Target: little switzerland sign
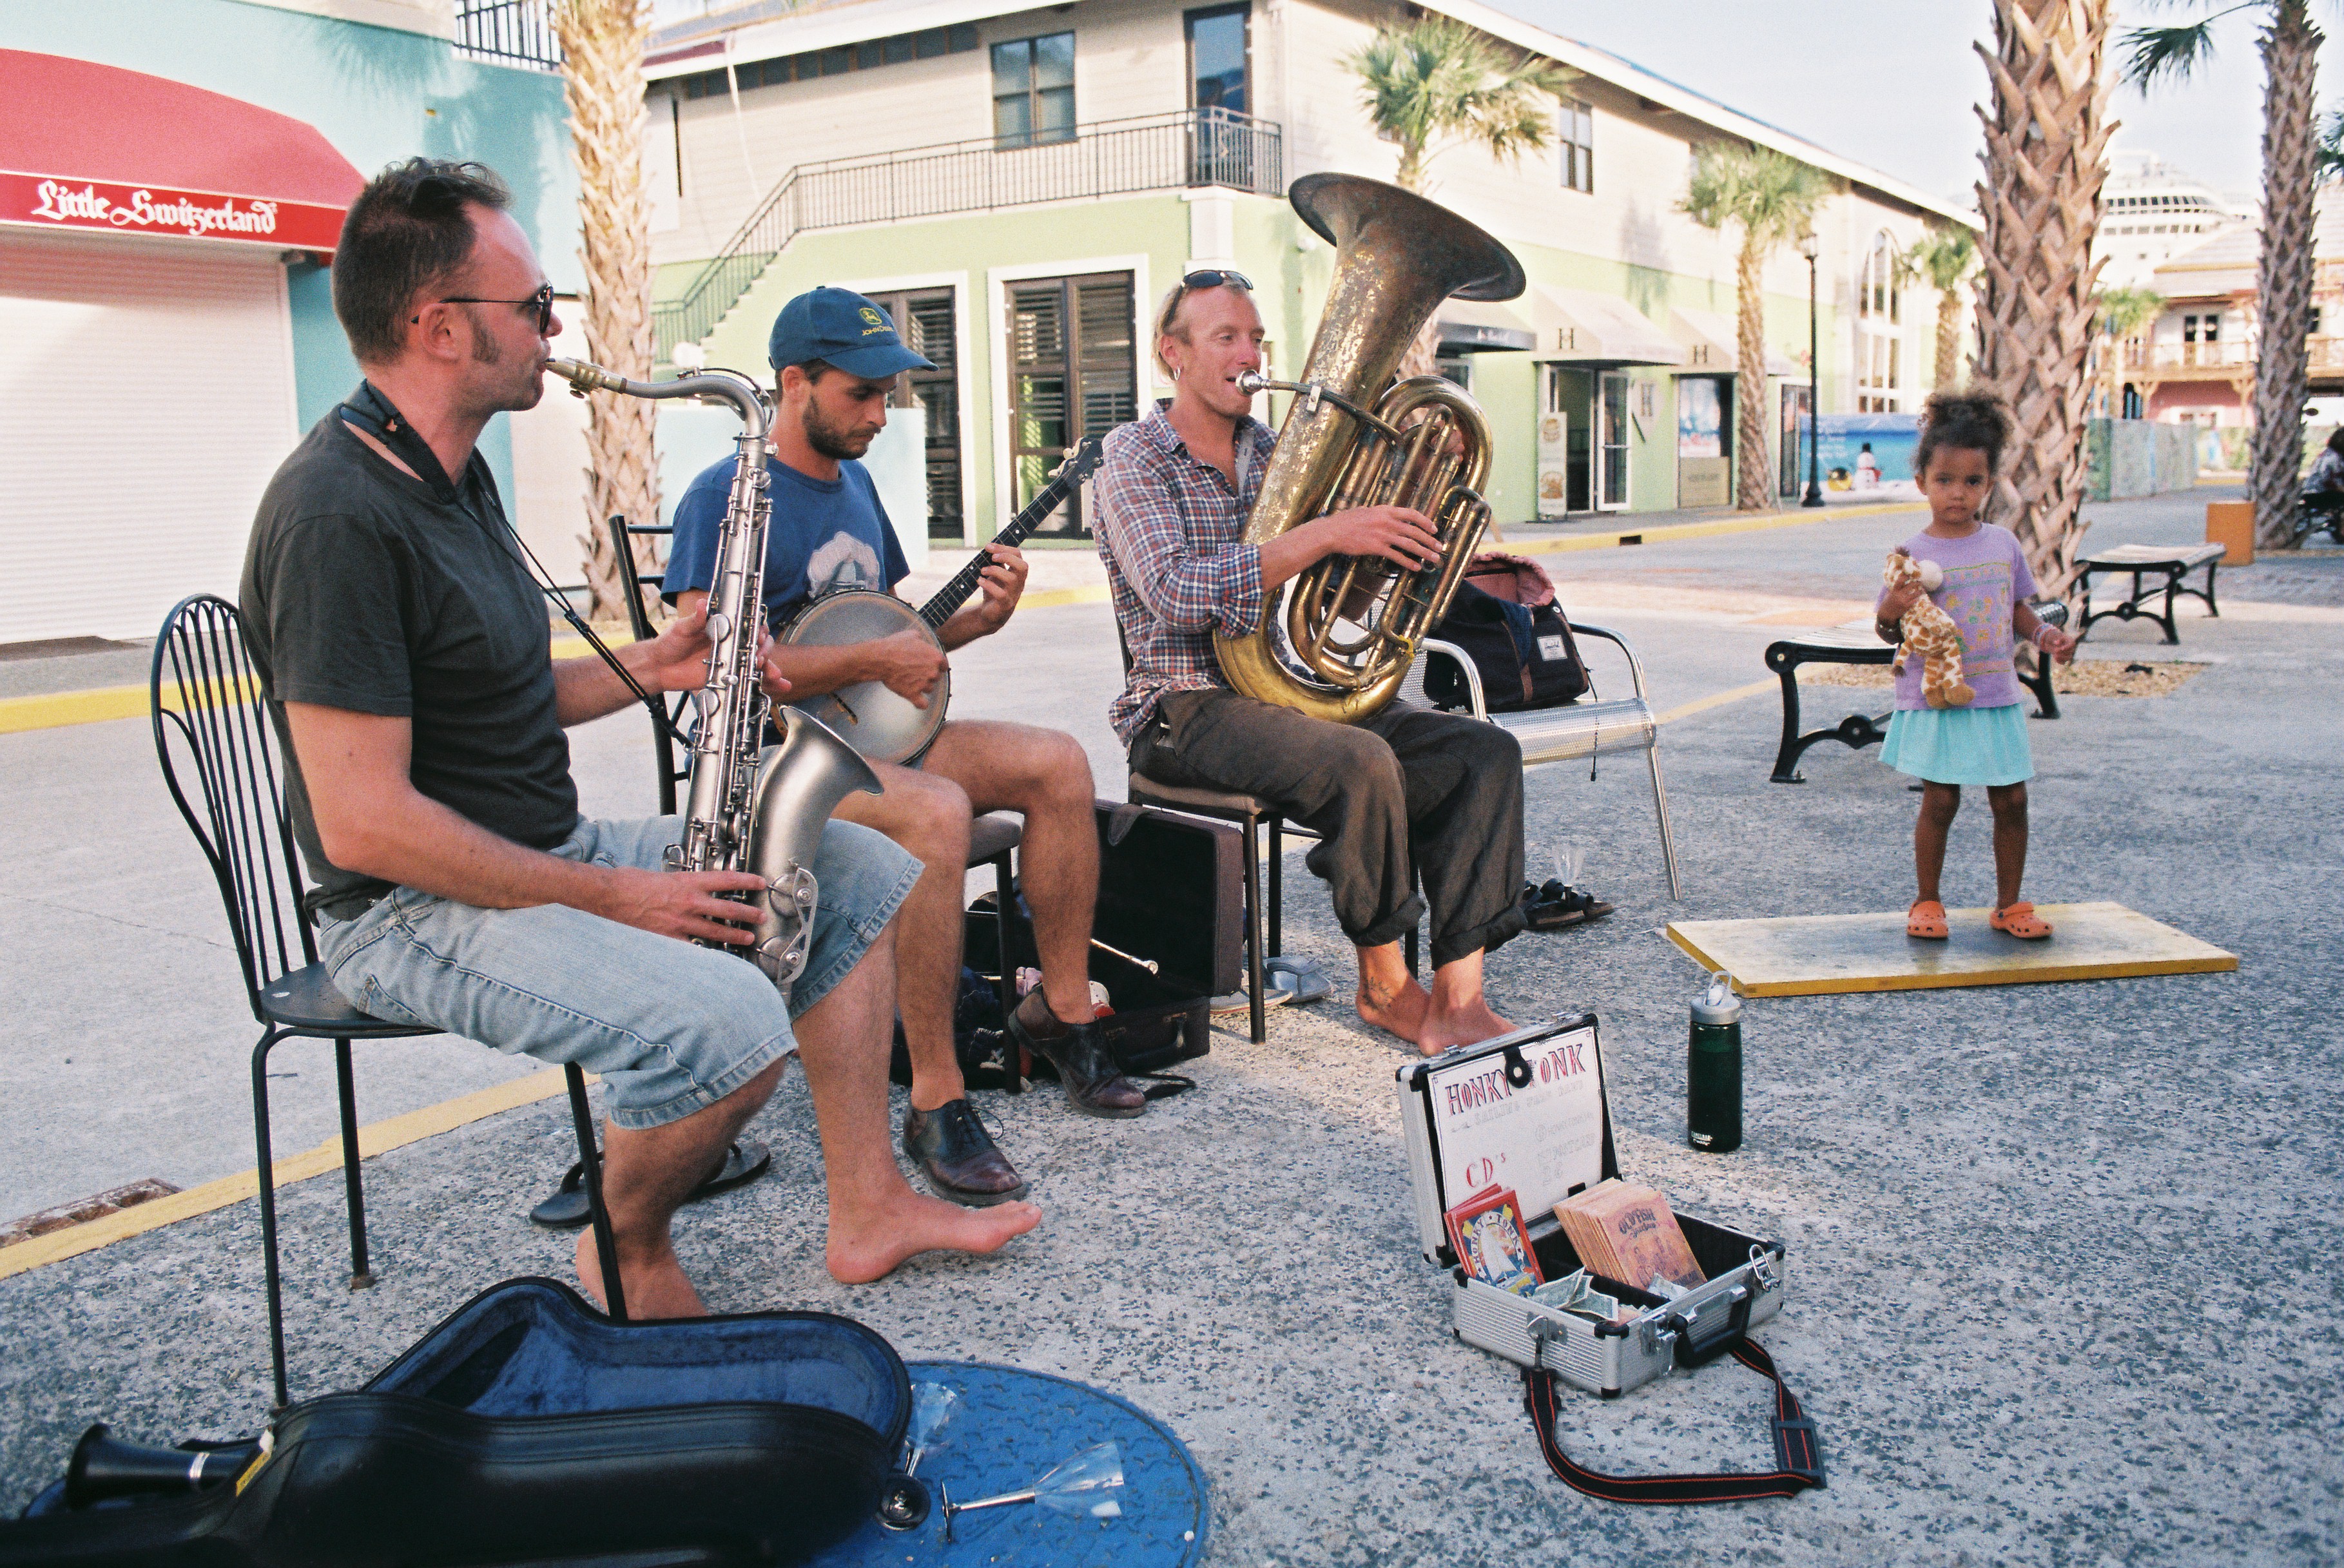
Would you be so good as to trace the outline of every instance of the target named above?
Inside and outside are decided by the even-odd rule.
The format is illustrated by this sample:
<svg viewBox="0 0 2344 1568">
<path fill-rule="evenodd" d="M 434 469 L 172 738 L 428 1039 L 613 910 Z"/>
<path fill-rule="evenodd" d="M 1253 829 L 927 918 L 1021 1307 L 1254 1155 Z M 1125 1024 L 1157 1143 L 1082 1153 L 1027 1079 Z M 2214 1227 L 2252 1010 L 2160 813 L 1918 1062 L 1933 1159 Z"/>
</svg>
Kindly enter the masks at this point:
<svg viewBox="0 0 2344 1568">
<path fill-rule="evenodd" d="M 345 209 L 327 205 L 175 190 L 0 171 L 0 223 L 245 241 L 291 248 L 331 251 L 337 244 Z"/>
</svg>

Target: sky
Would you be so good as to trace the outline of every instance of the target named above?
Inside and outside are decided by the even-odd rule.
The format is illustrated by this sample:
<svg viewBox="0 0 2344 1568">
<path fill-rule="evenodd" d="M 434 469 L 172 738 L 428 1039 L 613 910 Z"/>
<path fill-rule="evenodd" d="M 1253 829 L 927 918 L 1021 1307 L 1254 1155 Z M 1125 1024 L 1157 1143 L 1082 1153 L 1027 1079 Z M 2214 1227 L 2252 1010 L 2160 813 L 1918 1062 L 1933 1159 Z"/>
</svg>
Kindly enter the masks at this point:
<svg viewBox="0 0 2344 1568">
<path fill-rule="evenodd" d="M 1970 44 L 1991 37 L 1990 0 L 1487 0 L 1495 7 L 1545 29 L 1609 51 L 1672 80 L 1946 198 L 1971 203 L 1983 132 L 1972 107 L 1987 97 L 1987 74 Z M 2259 6 L 2216 23 L 2216 55 L 2185 84 L 2163 86 L 2149 98 L 2119 86 L 2111 105 L 2116 148 L 2151 152 L 2228 194 L 2249 199 L 2258 188 L 2262 64 L 2255 44 Z M 2325 108 L 2344 101 L 2344 0 L 2314 0 L 2313 12 L 2331 35 L 2320 56 L 2319 101 Z M 2187 4 L 2156 6 L 2119 0 L 2116 29 L 2190 20 L 2214 7 Z"/>
<path fill-rule="evenodd" d="M 1971 106 L 1986 98 L 1987 75 L 1970 44 L 1991 35 L 1991 0 L 1487 0 L 1507 14 L 1614 54 L 1743 111 L 1957 203 L 1972 203 L 1982 131 Z M 2119 86 L 2112 104 L 2117 148 L 2151 152 L 2228 195 L 2249 201 L 2259 187 L 2261 61 L 2255 46 L 2260 5 L 2216 23 L 2216 56 L 2186 84 L 2163 86 L 2150 98 Z M 2319 99 L 2323 107 L 2344 104 L 2344 0 L 2312 0 L 2313 15 L 2331 35 L 2320 56 Z M 2117 28 L 2193 18 L 2229 0 L 2117 0 Z M 662 23 L 727 8 L 725 0 L 655 0 Z"/>
</svg>

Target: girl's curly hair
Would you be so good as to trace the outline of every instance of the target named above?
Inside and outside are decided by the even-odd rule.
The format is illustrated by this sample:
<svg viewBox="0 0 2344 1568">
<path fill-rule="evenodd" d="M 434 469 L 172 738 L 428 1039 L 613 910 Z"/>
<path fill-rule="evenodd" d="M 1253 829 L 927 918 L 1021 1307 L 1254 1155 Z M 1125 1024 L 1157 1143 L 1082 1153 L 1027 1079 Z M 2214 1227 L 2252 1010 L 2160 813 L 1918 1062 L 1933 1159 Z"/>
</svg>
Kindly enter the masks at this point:
<svg viewBox="0 0 2344 1568">
<path fill-rule="evenodd" d="M 1935 392 L 1925 403 L 1919 439 L 1913 460 L 1915 478 L 1925 475 L 1932 454 L 1941 449 L 1975 450 L 1986 452 L 1990 472 L 1998 471 L 2002 454 L 2013 433 L 2014 421 L 2007 405 L 1999 395 L 1984 392 Z"/>
</svg>

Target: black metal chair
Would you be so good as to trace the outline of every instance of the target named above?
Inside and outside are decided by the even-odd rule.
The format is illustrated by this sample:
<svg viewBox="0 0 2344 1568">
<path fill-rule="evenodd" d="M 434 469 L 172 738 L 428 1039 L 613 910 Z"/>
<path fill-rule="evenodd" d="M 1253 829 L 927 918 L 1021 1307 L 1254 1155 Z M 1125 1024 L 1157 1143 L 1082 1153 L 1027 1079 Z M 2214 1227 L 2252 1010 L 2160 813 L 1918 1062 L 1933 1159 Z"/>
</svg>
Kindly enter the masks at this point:
<svg viewBox="0 0 2344 1568">
<path fill-rule="evenodd" d="M 237 607 L 217 596 L 201 593 L 175 605 L 157 639 L 150 677 L 153 734 L 165 783 L 210 866 L 220 892 L 254 1017 L 264 1027 L 250 1064 L 274 1394 L 279 1407 L 288 1402 L 267 1067 L 271 1050 L 287 1038 L 309 1037 L 334 1041 L 353 1290 L 371 1285 L 355 1102 L 352 1042 L 427 1036 L 441 1031 L 376 1019 L 351 1007 L 335 988 L 319 959 L 302 901 L 303 885 L 283 791 L 277 737 L 264 712 Z M 612 1319 L 625 1320 L 582 1072 L 572 1064 L 566 1074 Z M 182 782 L 183 771 L 196 781 L 192 793 Z"/>
</svg>

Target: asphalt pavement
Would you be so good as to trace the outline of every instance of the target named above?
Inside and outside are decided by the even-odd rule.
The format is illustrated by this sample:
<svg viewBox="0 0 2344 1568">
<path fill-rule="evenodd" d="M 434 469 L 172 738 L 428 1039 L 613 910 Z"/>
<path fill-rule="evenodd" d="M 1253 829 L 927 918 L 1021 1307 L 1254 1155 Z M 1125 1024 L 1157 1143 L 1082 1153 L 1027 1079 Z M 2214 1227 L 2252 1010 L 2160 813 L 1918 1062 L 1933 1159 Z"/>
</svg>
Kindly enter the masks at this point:
<svg viewBox="0 0 2344 1568">
<path fill-rule="evenodd" d="M 754 1129 L 776 1148 L 771 1178 L 682 1217 L 678 1245 L 714 1309 L 817 1306 L 872 1323 L 907 1356 L 1004 1361 L 1096 1381 L 1162 1416 L 1193 1448 L 1214 1484 L 1215 1561 L 1234 1563 L 2316 1563 L 2344 1558 L 2338 1101 L 2340 832 L 2329 806 L 2344 744 L 2344 554 L 2329 551 L 2222 574 L 2223 618 L 2185 618 L 2177 651 L 2143 623 L 2096 629 L 2090 656 L 2202 660 L 2207 671 L 2164 699 L 2066 698 L 2061 720 L 2036 723 L 2030 895 L 2043 903 L 2112 898 L 2238 954 L 2237 974 L 1747 1003 L 1747 1142 L 1723 1158 L 1683 1147 L 1682 1038 L 1697 970 L 1658 934 L 1664 921 L 1901 908 L 1909 898 L 1913 797 L 1872 752 L 1811 751 L 1803 786 L 1768 784 L 1779 709 L 1763 693 L 1689 713 L 1663 732 L 1687 895 L 1669 900 L 1641 766 L 1543 768 L 1527 784 L 1532 866 L 1574 847 L 1618 914 L 1596 926 L 1516 940 L 1489 960 L 1492 1003 L 1512 1017 L 1597 1012 L 1622 1168 L 1689 1210 L 1785 1241 L 1789 1302 L 1761 1337 L 1818 1421 L 1832 1484 L 1794 1500 L 1700 1510 L 1632 1509 L 1584 1500 L 1545 1472 L 1521 1407 L 1518 1372 L 1450 1336 L 1447 1280 L 1417 1254 L 1391 1076 L 1402 1055 L 1340 1005 L 1348 956 L 1316 883 L 1289 865 L 1287 945 L 1338 978 L 1338 1000 L 1273 1017 L 1267 1045 L 1218 1030 L 1195 1091 L 1126 1124 L 1076 1118 L 1050 1092 L 981 1102 L 1047 1212 L 1042 1229 L 990 1260 L 921 1259 L 874 1286 L 839 1287 L 822 1270 L 819 1161 L 802 1081 L 793 1074 Z M 209 880 L 157 784 L 143 722 L 0 734 L 0 793 L 19 827 L 0 846 L 0 981 L 9 996 L 0 1219 L 152 1174 L 186 1186 L 250 1164 L 243 1064 L 252 1034 Z M 0 1510 L 28 1498 L 92 1419 L 148 1442 L 250 1431 L 268 1405 L 256 1215 L 248 1201 L 0 1280 Z M 367 1162 L 379 1284 L 352 1294 L 338 1274 L 339 1182 L 320 1178 L 283 1192 L 297 1396 L 357 1382 L 496 1278 L 564 1271 L 570 1245 L 521 1218 L 571 1157 L 559 1101 L 466 1125 Z M 1780 628 L 1870 601 L 1884 549 L 1921 526 L 1911 513 L 1545 557 L 1575 615 L 1617 626 L 1636 643 L 1663 710 L 1752 685 Z M 1119 757 L 1101 717 L 1118 670 L 1106 608 L 1039 609 L 956 661 L 957 712 L 1064 725 L 1084 738 L 1104 796 L 1121 795 Z M 1562 1440 L 1599 1470 L 1764 1467 L 1766 1387 L 1722 1362 L 1611 1401 L 1568 1400 Z M 361 1118 L 370 1121 L 531 1069 L 472 1045 L 421 1042 L 364 1048 Z M 575 736 L 588 809 L 614 815 L 651 806 L 645 722 L 622 713 Z M 2212 489 L 2097 509 L 2093 543 L 2195 537 Z M 280 1086 L 279 1148 L 306 1148 L 332 1128 L 324 1052 L 292 1048 Z M 1991 898 L 1985 813 L 1955 824 L 1947 904 Z M 1864 695 L 1824 687 L 1809 706 L 1817 722 Z"/>
</svg>

